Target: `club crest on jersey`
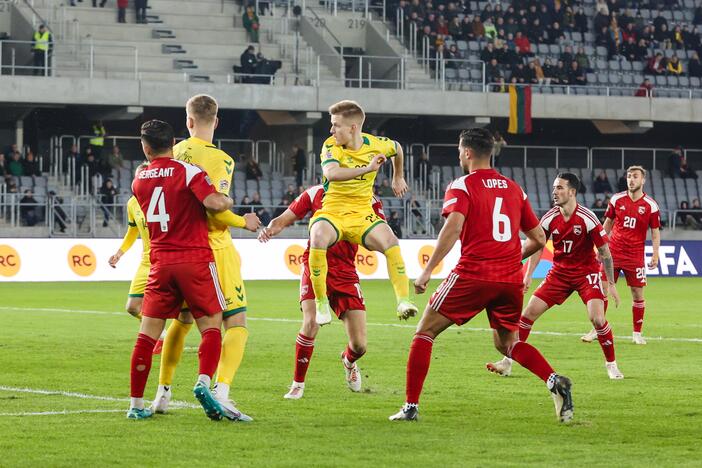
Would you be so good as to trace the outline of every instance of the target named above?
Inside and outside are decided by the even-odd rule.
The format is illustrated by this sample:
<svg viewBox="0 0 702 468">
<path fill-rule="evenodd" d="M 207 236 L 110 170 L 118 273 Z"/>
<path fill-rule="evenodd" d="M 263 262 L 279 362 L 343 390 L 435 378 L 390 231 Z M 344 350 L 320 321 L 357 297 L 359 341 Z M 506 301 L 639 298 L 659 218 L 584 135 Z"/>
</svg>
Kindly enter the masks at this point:
<svg viewBox="0 0 702 468">
<path fill-rule="evenodd" d="M 645 208 L 644 206 L 640 206 L 639 208 L 638 206 L 638 211 L 639 215 L 643 215 L 645 212 Z"/>
<path fill-rule="evenodd" d="M 325 157 L 327 159 L 333 159 L 333 156 L 331 151 L 327 151 L 329 152 L 326 152 Z"/>
<path fill-rule="evenodd" d="M 576 225 L 573 227 L 573 231 L 575 235 L 581 235 L 582 233 L 582 229 L 580 225 Z"/>
<path fill-rule="evenodd" d="M 219 190 L 222 191 L 227 191 L 229 188 L 229 182 L 225 180 L 220 180 L 219 185 Z"/>
</svg>

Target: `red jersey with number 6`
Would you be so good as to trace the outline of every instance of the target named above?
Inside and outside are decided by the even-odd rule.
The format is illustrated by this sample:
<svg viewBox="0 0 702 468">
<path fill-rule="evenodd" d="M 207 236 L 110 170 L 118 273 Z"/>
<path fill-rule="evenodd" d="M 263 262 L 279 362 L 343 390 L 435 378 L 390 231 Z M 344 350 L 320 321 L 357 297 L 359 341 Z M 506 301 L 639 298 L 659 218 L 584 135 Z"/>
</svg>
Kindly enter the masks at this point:
<svg viewBox="0 0 702 468">
<path fill-rule="evenodd" d="M 170 158 L 157 158 L 138 174 L 132 184 L 132 189 L 146 218 L 151 242 L 150 260 L 152 264 L 166 265 L 170 264 L 213 261 L 213 256 L 209 245 L 206 213 L 202 201 L 209 195 L 217 192 L 204 172 L 196 166 Z"/>
<path fill-rule="evenodd" d="M 610 234 L 611 238 L 610 247 L 615 265 L 622 268 L 635 268 L 644 266 L 644 251 L 648 228 L 655 229 L 660 227 L 660 213 L 658 205 L 652 198 L 645 194 L 639 200 L 633 201 L 626 191 L 613 195 L 607 207 L 605 216 L 613 221 L 613 226 Z"/>
<path fill-rule="evenodd" d="M 546 234 L 546 238 L 552 238 L 554 252 L 553 257 L 553 267 L 555 271 L 564 276 L 580 276 L 599 271 L 599 266 L 594 247 L 600 247 L 607 243 L 608 239 L 603 227 L 593 212 L 580 205 L 576 205 L 575 211 L 566 221 L 558 207 L 554 207 L 541 218 L 541 225 Z"/>
<path fill-rule="evenodd" d="M 535 215 L 524 191 L 518 184 L 502 175 L 493 169 L 480 169 L 453 181 L 447 188 L 444 200 L 442 215 L 447 218 L 453 211 L 463 214 L 465 219 L 461 234 L 461 256 L 453 272 L 464 278 L 470 278 L 486 281 L 522 284 L 521 245 L 519 231 L 526 232 L 535 228 L 539 222 Z"/>
</svg>

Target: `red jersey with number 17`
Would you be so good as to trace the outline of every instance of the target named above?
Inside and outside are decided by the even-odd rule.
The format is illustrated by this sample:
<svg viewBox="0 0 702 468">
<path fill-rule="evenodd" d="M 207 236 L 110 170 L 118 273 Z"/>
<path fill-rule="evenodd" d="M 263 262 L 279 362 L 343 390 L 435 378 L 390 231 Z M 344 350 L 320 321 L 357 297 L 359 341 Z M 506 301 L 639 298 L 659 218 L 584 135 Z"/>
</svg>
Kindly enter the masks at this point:
<svg viewBox="0 0 702 468">
<path fill-rule="evenodd" d="M 535 215 L 524 191 L 518 184 L 502 175 L 493 169 L 480 169 L 453 181 L 447 188 L 443 205 L 442 216 L 447 217 L 454 212 L 463 213 L 465 219 L 461 234 L 461 257 L 453 272 L 464 278 L 470 278 L 488 281 L 518 284 L 522 283 L 521 246 L 519 231 L 526 232 L 535 228 L 539 222 Z"/>
<path fill-rule="evenodd" d="M 599 266 L 594 247 L 600 247 L 607 243 L 608 239 L 603 227 L 593 212 L 578 204 L 568 220 L 566 220 L 558 207 L 554 207 L 541 218 L 541 225 L 546 234 L 546 238 L 552 238 L 554 252 L 553 257 L 553 268 L 559 275 L 570 276 L 577 276 L 590 274 L 599 271 Z"/>
<path fill-rule="evenodd" d="M 627 268 L 635 268 L 642 267 L 644 263 L 644 251 L 648 228 L 655 229 L 660 227 L 660 213 L 658 205 L 652 198 L 645 194 L 640 199 L 633 201 L 626 191 L 613 195 L 607 207 L 605 216 L 613 221 L 613 226 L 610 234 L 611 238 L 610 247 L 614 262 L 617 267 Z"/>
<path fill-rule="evenodd" d="M 350 281 L 354 283 L 358 283 L 358 277 L 355 265 L 356 254 L 358 250 L 358 245 L 345 241 L 340 241 L 328 249 L 327 255 L 329 275 L 330 279 L 336 281 Z M 322 204 L 325 192 L 322 185 L 317 185 L 307 189 L 289 205 L 289 209 L 300 219 L 304 218 L 308 213 L 311 214 L 322 208 Z M 375 213 L 385 221 L 382 203 L 379 199 L 373 197 L 372 202 L 372 207 Z M 309 250 L 309 241 L 302 259 L 304 264 L 308 264 Z"/>
<path fill-rule="evenodd" d="M 170 158 L 157 158 L 138 174 L 132 184 L 132 189 L 146 218 L 151 242 L 150 260 L 153 265 L 162 265 L 182 263 L 209 262 L 213 261 L 213 255 L 209 245 L 206 213 L 202 202 L 207 196 L 216 192 L 207 175 L 197 166 Z"/>
</svg>

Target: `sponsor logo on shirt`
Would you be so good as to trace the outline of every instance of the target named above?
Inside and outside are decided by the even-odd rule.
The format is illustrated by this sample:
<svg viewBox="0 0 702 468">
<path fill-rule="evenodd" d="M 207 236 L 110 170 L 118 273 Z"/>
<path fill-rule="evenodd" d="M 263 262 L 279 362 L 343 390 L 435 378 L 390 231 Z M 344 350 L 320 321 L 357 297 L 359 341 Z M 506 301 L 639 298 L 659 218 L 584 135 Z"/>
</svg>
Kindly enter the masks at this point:
<svg viewBox="0 0 702 468">
<path fill-rule="evenodd" d="M 229 186 L 229 182 L 225 180 L 220 180 L 219 185 L 219 189 L 220 191 L 224 191 L 228 190 Z"/>
<path fill-rule="evenodd" d="M 552 233 L 554 235 L 558 235 L 560 234 L 558 230 L 559 229 L 555 229 Z"/>
<path fill-rule="evenodd" d="M 581 235 L 582 233 L 582 228 L 580 225 L 576 225 L 573 227 L 573 231 L 575 235 Z"/>
<path fill-rule="evenodd" d="M 625 210 L 627 209 L 623 206 L 620 206 L 620 210 Z"/>
</svg>

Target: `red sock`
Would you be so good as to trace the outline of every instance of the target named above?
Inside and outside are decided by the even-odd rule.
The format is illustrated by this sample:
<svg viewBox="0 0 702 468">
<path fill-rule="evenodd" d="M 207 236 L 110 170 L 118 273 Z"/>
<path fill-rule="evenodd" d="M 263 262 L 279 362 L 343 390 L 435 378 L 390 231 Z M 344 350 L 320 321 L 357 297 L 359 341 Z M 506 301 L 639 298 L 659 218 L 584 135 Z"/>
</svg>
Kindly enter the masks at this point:
<svg viewBox="0 0 702 468">
<path fill-rule="evenodd" d="M 519 322 L 519 331 L 518 329 L 519 337 L 519 341 L 526 342 L 527 339 L 531 331 L 532 326 L 534 322 L 522 315 Z"/>
<path fill-rule="evenodd" d="M 406 374 L 406 403 L 418 404 L 424 381 L 429 369 L 433 344 L 433 339 L 427 335 L 419 333 L 415 335 L 410 348 L 408 359 Z"/>
<path fill-rule="evenodd" d="M 221 330 L 218 328 L 208 328 L 201 333 L 201 341 L 198 352 L 199 364 L 199 374 L 207 375 L 211 378 L 215 372 L 220 358 L 221 350 Z"/>
<path fill-rule="evenodd" d="M 633 331 L 639 333 L 641 332 L 644 318 L 645 306 L 645 300 L 634 300 L 632 309 L 633 323 Z"/>
<path fill-rule="evenodd" d="M 156 341 L 145 334 L 139 333 L 134 347 L 131 359 L 131 377 L 130 381 L 131 387 L 131 392 L 130 396 L 134 398 L 142 398 L 152 364 L 152 354 Z"/>
<path fill-rule="evenodd" d="M 608 307 L 608 299 L 606 296 L 604 299 L 604 314 L 606 315 Z"/>
<path fill-rule="evenodd" d="M 365 354 L 365 351 L 361 353 L 355 352 L 348 344 L 347 347 L 344 353 L 344 356 L 349 363 L 352 364 L 359 359 Z"/>
<path fill-rule="evenodd" d="M 614 339 L 612 331 L 610 326 L 606 320 L 601 327 L 595 327 L 598 336 L 598 340 L 601 346 L 607 362 L 615 361 Z"/>
<path fill-rule="evenodd" d="M 520 340 L 513 345 L 511 352 L 511 358 L 546 382 L 550 376 L 555 372 L 548 362 L 538 350 L 538 349 L 527 343 Z"/>
<path fill-rule="evenodd" d="M 313 352 L 314 348 L 314 338 L 307 337 L 301 333 L 299 333 L 296 340 L 295 364 L 294 381 L 300 383 L 304 382 Z"/>
</svg>

